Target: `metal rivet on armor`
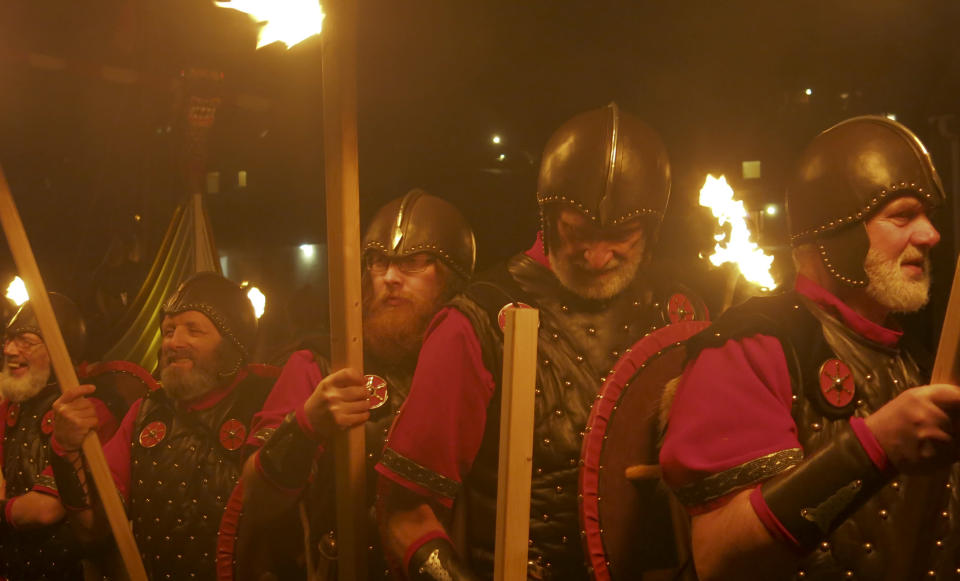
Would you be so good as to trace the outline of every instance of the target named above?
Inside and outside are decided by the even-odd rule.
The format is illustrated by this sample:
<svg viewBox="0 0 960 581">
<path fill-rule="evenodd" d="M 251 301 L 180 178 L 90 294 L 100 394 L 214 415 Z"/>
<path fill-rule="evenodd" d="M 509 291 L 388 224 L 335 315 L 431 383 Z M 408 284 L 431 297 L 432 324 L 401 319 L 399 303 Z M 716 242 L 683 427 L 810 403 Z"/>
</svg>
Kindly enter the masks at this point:
<svg viewBox="0 0 960 581">
<path fill-rule="evenodd" d="M 551 335 L 551 337 L 554 341 L 558 341 L 560 337 L 559 333 L 555 332 L 554 331 Z"/>
<path fill-rule="evenodd" d="M 533 539 L 528 539 L 528 546 L 531 547 L 532 547 L 534 543 Z"/>
<path fill-rule="evenodd" d="M 625 332 L 629 332 L 630 328 L 630 324 L 628 323 L 629 324 L 625 324 L 622 326 L 622 330 Z"/>
<path fill-rule="evenodd" d="M 611 358 L 616 359 L 614 360 L 619 359 L 620 355 L 620 352 L 616 350 L 615 350 L 610 353 Z"/>
<path fill-rule="evenodd" d="M 563 492 L 563 488 L 561 485 L 557 485 L 555 489 L 557 494 L 561 494 Z"/>
<path fill-rule="evenodd" d="M 936 572 L 933 570 L 928 570 L 927 572 L 927 576 L 930 577 L 936 577 Z"/>
<path fill-rule="evenodd" d="M 540 387 L 536 387 L 535 390 L 535 395 L 540 395 L 542 394 L 542 390 Z"/>
<path fill-rule="evenodd" d="M 868 553 L 872 552 L 873 548 L 872 544 L 868 542 L 864 544 L 864 550 L 867 554 Z"/>
<path fill-rule="evenodd" d="M 942 511 L 940 515 L 942 518 L 947 519 L 949 518 L 949 512 L 947 511 Z"/>
<path fill-rule="evenodd" d="M 887 519 L 888 515 L 888 511 L 885 509 L 881 509 L 878 514 L 881 519 Z"/>
<path fill-rule="evenodd" d="M 845 573 L 845 577 L 849 579 L 853 578 L 854 574 L 855 573 L 851 570 L 847 570 Z"/>
<path fill-rule="evenodd" d="M 805 578 L 806 574 L 807 573 L 803 570 L 798 570 L 797 573 L 797 577 L 800 578 Z"/>
<path fill-rule="evenodd" d="M 541 468 L 536 468 L 536 470 L 535 470 L 538 475 L 542 475 L 543 471 L 543 469 Z"/>
<path fill-rule="evenodd" d="M 542 365 L 546 367 L 550 366 L 551 362 L 549 359 L 543 359 L 542 361 Z"/>
<path fill-rule="evenodd" d="M 595 336 L 597 332 L 596 328 L 591 326 L 592 327 L 587 327 L 585 331 L 586 331 L 587 335 L 591 336 Z"/>
<path fill-rule="evenodd" d="M 826 552 L 830 550 L 830 543 L 827 541 L 823 541 L 820 546 L 820 550 Z"/>
<path fill-rule="evenodd" d="M 549 519 L 550 518 L 548 514 L 543 514 L 542 516 L 542 520 L 545 522 L 547 522 Z"/>
<path fill-rule="evenodd" d="M 566 305 L 561 305 L 560 308 L 561 312 L 565 313 L 569 312 L 569 307 Z"/>
<path fill-rule="evenodd" d="M 820 431 L 822 429 L 822 425 L 819 423 L 815 422 L 811 424 L 811 429 L 816 432 Z"/>
<path fill-rule="evenodd" d="M 544 446 L 549 446 L 551 442 L 552 441 L 548 438 L 543 438 L 543 440 L 542 441 Z"/>
<path fill-rule="evenodd" d="M 897 490 L 899 490 L 901 486 L 901 483 L 898 481 L 892 481 L 890 485 L 892 489 Z"/>
<path fill-rule="evenodd" d="M 575 458 L 571 458 L 569 461 L 569 465 L 572 466 L 576 466 L 577 464 L 577 459 Z"/>
<path fill-rule="evenodd" d="M 942 548 L 944 547 L 944 543 L 943 540 L 939 539 L 935 541 L 935 546 L 938 548 Z"/>
<path fill-rule="evenodd" d="M 797 402 L 798 400 L 799 399 L 797 394 L 793 394 L 792 396 L 792 400 L 793 402 Z"/>
<path fill-rule="evenodd" d="M 864 407 L 866 404 L 865 400 L 861 399 L 858 399 L 856 402 L 856 406 L 859 407 Z"/>
<path fill-rule="evenodd" d="M 952 484 L 948 482 L 947 484 L 946 482 L 946 489 L 948 490 L 952 489 Z"/>
<path fill-rule="evenodd" d="M 633 301 L 632 304 L 633 307 L 640 307 L 641 303 L 641 302 L 637 300 L 638 301 Z"/>
<path fill-rule="evenodd" d="M 898 379 L 893 379 L 893 383 L 896 385 L 900 383 Z"/>
<path fill-rule="evenodd" d="M 572 382 L 569 380 L 563 380 L 563 383 L 564 387 L 568 388 L 572 386 Z"/>
<path fill-rule="evenodd" d="M 563 413 L 561 409 L 557 408 L 559 409 L 555 409 L 554 412 L 553 412 L 555 416 L 562 416 Z"/>
<path fill-rule="evenodd" d="M 584 356 L 579 354 L 575 356 L 575 358 L 578 363 L 582 363 L 584 360 Z"/>
<path fill-rule="evenodd" d="M 560 538 L 561 544 L 566 544 L 568 541 L 568 537 L 564 535 L 565 536 L 561 536 L 561 540 Z"/>
</svg>

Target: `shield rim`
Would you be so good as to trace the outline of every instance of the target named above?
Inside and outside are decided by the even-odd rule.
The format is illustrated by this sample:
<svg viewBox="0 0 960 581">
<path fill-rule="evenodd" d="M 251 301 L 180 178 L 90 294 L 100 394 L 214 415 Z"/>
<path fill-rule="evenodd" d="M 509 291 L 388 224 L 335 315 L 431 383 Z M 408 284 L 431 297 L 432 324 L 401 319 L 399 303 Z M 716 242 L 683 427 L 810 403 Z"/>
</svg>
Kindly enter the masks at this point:
<svg viewBox="0 0 960 581">
<path fill-rule="evenodd" d="M 648 364 L 668 351 L 681 346 L 683 342 L 710 325 L 709 321 L 693 320 L 674 323 L 658 329 L 638 340 L 616 364 L 605 380 L 591 409 L 586 428 L 581 453 L 581 465 L 579 485 L 581 499 L 580 518 L 584 549 L 588 563 L 593 570 L 594 578 L 599 581 L 608 581 L 612 579 L 603 538 L 599 507 L 600 460 L 603 454 L 606 430 L 626 390 L 625 389 Z"/>
</svg>

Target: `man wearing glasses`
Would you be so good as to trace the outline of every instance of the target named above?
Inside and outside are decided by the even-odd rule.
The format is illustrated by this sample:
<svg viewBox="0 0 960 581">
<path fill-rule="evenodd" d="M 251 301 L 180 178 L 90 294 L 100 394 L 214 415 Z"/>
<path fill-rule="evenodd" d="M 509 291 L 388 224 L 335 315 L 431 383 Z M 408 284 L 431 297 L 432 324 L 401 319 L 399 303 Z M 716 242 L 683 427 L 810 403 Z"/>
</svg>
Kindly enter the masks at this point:
<svg viewBox="0 0 960 581">
<path fill-rule="evenodd" d="M 364 375 L 348 368 L 331 374 L 325 354 L 302 350 L 292 354 L 252 431 L 264 446 L 247 463 L 243 477 L 243 515 L 237 540 L 234 570 L 239 577 L 256 579 L 263 569 L 269 569 L 282 578 L 297 572 L 277 570 L 275 564 L 258 564 L 253 532 L 262 537 L 266 530 L 276 539 L 296 518 L 288 512 L 302 498 L 309 506 L 311 549 L 319 549 L 309 559 L 322 574 L 331 574 L 336 557 L 332 457 L 321 453 L 335 431 L 365 422 L 368 465 L 368 500 L 372 513 L 375 474 L 372 470 L 380 454 L 389 426 L 407 395 L 426 328 L 441 306 L 462 288 L 472 274 L 475 263 L 475 242 L 472 230 L 456 207 L 417 188 L 379 209 L 363 237 L 363 303 Z M 389 576 L 378 547 L 371 545 L 368 567 L 371 580 Z M 373 540 L 374 523 L 371 519 L 368 537 Z M 316 474 L 308 487 L 308 479 L 315 468 Z M 273 554 L 272 563 L 283 561 Z"/>
<path fill-rule="evenodd" d="M 476 279 L 437 316 L 424 343 L 410 395 L 395 423 L 377 469 L 382 476 L 385 512 L 381 519 L 388 551 L 411 580 L 490 578 L 493 569 L 498 475 L 499 405 L 503 349 L 503 310 L 528 305 L 540 309 L 533 460 L 528 575 L 533 579 L 587 579 L 578 520 L 577 482 L 581 443 L 591 406 L 604 378 L 625 349 L 657 325 L 705 314 L 698 302 L 672 289 L 648 267 L 652 248 L 670 193 L 670 169 L 664 144 L 650 127 L 613 104 L 577 115 L 561 126 L 546 144 L 540 167 L 537 196 L 543 229 L 531 248 Z M 467 506 L 467 554 L 457 554 L 448 537 L 454 500 Z"/>
<path fill-rule="evenodd" d="M 6 326 L 3 344 L 3 368 L 0 372 L 0 454 L 3 472 L 0 487 L 0 577 L 11 581 L 33 579 L 82 579 L 81 547 L 64 520 L 65 511 L 56 495 L 56 488 L 49 474 L 41 474 L 49 463 L 54 414 L 52 406 L 60 391 L 32 304 L 28 300 Z M 81 359 L 86 338 L 85 324 L 78 308 L 69 298 L 56 293 L 48 294 L 71 358 L 75 364 Z M 89 398 L 99 421 L 98 435 L 104 442 L 115 432 L 118 423 L 114 413 L 122 403 L 109 390 L 99 389 L 96 397 Z M 109 401 L 113 412 L 103 401 Z"/>
</svg>

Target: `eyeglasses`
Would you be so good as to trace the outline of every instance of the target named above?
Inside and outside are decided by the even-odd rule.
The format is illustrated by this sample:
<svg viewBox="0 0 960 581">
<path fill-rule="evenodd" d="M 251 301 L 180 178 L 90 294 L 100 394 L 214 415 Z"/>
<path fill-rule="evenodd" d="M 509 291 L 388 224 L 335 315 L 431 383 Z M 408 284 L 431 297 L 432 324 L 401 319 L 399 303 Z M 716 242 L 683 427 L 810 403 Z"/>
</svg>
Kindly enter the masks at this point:
<svg viewBox="0 0 960 581">
<path fill-rule="evenodd" d="M 29 353 L 44 343 L 42 340 L 32 340 L 23 335 L 17 335 L 13 337 L 7 337 L 4 342 L 4 347 L 11 343 L 13 343 L 19 351 Z"/>
<path fill-rule="evenodd" d="M 389 257 L 381 253 L 375 252 L 367 254 L 364 258 L 367 270 L 374 274 L 381 275 L 386 273 L 391 263 L 395 264 L 400 271 L 405 274 L 417 274 L 426 270 L 430 265 L 435 263 L 436 259 L 431 255 L 423 252 L 401 257 Z"/>
</svg>

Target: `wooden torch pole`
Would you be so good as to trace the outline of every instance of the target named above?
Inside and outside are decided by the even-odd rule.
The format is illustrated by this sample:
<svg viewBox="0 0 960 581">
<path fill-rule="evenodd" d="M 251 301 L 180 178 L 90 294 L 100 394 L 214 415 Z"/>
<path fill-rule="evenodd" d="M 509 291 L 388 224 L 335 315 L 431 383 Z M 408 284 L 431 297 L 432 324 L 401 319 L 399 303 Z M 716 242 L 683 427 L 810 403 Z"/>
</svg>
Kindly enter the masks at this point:
<svg viewBox="0 0 960 581">
<path fill-rule="evenodd" d="M 0 168 L 0 221 L 19 273 L 25 284 L 48 350 L 53 368 L 62 390 L 77 386 L 79 382 L 57 322 L 34 256 L 2 168 Z M 82 450 L 129 577 L 130 581 L 146 581 L 147 577 L 127 518 L 96 432 L 91 431 L 83 442 Z"/>
<path fill-rule="evenodd" d="M 494 572 L 494 581 L 521 581 L 527 579 L 528 541 L 532 469 L 533 425 L 535 393 L 539 310 L 529 308 L 514 308 L 506 311 L 500 430 L 497 509 Z"/>
<path fill-rule="evenodd" d="M 363 370 L 361 293 L 356 90 L 356 29 L 357 9 L 356 0 L 332 0 L 323 4 L 326 14 L 322 45 L 324 164 L 327 217 L 328 269 L 330 292 L 331 365 L 334 370 L 348 367 Z M 334 446 L 337 506 L 338 576 L 341 581 L 359 581 L 365 578 L 365 479 L 363 426 L 358 426 L 338 437 Z"/>
</svg>

